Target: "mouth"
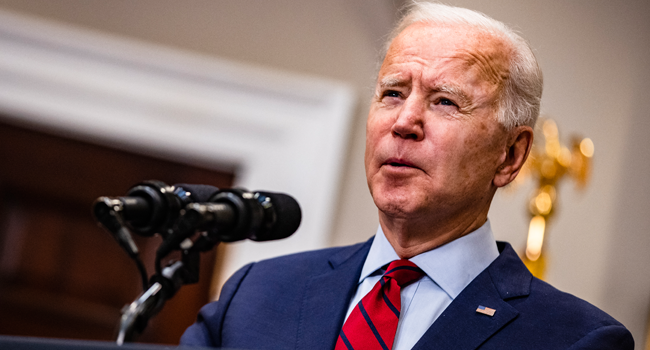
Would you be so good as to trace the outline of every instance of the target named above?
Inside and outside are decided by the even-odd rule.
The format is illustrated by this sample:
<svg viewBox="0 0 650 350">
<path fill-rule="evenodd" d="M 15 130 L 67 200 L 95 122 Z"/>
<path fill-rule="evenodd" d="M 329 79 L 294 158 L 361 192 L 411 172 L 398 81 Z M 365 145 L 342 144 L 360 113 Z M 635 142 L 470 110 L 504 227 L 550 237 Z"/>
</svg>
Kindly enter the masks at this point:
<svg viewBox="0 0 650 350">
<path fill-rule="evenodd" d="M 419 168 L 412 163 L 406 160 L 397 158 L 390 158 L 385 161 L 382 165 L 387 166 L 401 168 L 414 168 L 418 169 Z"/>
</svg>

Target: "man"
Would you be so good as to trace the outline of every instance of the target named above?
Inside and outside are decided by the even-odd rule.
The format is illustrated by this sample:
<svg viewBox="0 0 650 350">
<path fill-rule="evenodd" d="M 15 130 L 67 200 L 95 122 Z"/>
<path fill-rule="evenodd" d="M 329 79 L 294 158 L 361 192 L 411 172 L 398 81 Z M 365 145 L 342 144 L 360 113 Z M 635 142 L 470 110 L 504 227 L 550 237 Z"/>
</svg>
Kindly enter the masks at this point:
<svg viewBox="0 0 650 350">
<path fill-rule="evenodd" d="M 514 180 L 530 152 L 542 89 L 542 75 L 527 43 L 502 24 L 473 11 L 436 4 L 414 4 L 397 27 L 381 67 L 367 123 L 365 164 L 368 184 L 379 213 L 380 226 L 375 237 L 364 244 L 298 254 L 249 265 L 237 272 L 224 286 L 219 301 L 206 306 L 182 339 L 182 343 L 232 348 L 265 349 L 555 349 L 634 349 L 631 335 L 620 323 L 596 308 L 531 276 L 508 244 L 495 242 L 486 216 L 495 191 Z"/>
</svg>

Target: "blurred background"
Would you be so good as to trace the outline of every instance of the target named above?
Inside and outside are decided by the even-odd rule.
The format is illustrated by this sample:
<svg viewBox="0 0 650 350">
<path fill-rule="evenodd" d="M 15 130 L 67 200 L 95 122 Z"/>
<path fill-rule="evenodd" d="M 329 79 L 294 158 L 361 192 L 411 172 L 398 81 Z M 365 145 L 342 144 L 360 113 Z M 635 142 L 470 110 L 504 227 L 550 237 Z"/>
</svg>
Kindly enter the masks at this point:
<svg viewBox="0 0 650 350">
<path fill-rule="evenodd" d="M 152 323 L 141 341 L 173 344 L 193 320 L 199 307 L 217 294 L 221 282 L 243 263 L 293 251 L 354 243 L 368 239 L 377 229 L 377 213 L 367 190 L 363 166 L 365 120 L 383 40 L 398 17 L 401 0 L 268 0 L 264 1 L 72 0 L 0 0 L 0 263 L 0 334 L 97 339 L 112 339 L 120 308 L 138 295 L 138 271 L 109 235 L 97 228 L 90 215 L 91 201 L 102 195 L 120 196 L 141 180 L 156 179 L 170 183 L 205 183 L 220 187 L 236 185 L 290 193 L 300 201 L 305 216 L 300 230 L 286 242 L 225 244 L 203 258 L 201 284 L 185 288 Z M 650 2 L 644 0 L 500 1 L 460 0 L 447 3 L 479 10 L 514 27 L 532 44 L 545 76 L 542 113 L 556 121 L 562 142 L 569 144 L 570 135 L 592 138 L 595 148 L 591 178 L 584 190 L 578 190 L 570 179 L 559 184 L 557 210 L 546 237 L 547 281 L 596 305 L 623 322 L 633 333 L 639 349 L 645 349 L 650 303 L 650 214 L 650 186 L 646 178 L 650 171 L 650 44 Z M 533 185 L 531 181 L 497 194 L 489 216 L 497 239 L 510 242 L 523 253 L 528 227 L 527 204 Z M 145 260 L 159 243 L 153 238 L 139 238 Z"/>
</svg>

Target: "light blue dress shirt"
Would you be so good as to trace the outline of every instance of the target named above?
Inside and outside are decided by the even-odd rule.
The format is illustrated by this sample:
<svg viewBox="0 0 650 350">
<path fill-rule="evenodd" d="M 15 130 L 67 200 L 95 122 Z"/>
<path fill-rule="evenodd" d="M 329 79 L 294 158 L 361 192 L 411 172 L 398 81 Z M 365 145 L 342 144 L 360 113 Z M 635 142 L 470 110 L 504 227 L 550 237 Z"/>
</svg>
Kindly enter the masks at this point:
<svg viewBox="0 0 650 350">
<path fill-rule="evenodd" d="M 409 259 L 427 274 L 418 281 L 411 284 L 401 290 L 401 312 L 395 339 L 392 350 L 407 350 L 412 348 L 431 325 L 470 282 L 498 257 L 499 253 L 488 219 L 485 224 L 478 229 L 464 236 L 442 246 Z M 346 319 L 360 300 L 370 291 L 380 278 L 384 271 L 383 267 L 399 257 L 386 238 L 380 226 L 379 227 L 363 267 L 356 293 L 349 306 Z"/>
</svg>

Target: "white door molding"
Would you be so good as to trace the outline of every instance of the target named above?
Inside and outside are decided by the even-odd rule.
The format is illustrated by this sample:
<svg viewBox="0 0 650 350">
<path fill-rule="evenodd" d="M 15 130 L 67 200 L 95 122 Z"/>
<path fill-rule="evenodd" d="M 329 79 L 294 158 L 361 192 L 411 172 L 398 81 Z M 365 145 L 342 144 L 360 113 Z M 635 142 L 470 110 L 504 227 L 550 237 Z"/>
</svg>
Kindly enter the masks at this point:
<svg viewBox="0 0 650 350">
<path fill-rule="evenodd" d="M 303 219 L 300 229 L 289 239 L 264 243 L 238 243 L 231 245 L 222 275 L 228 275 L 244 263 L 302 250 L 320 248 L 327 245 L 353 109 L 354 93 L 350 87 L 339 82 L 238 64 L 196 54 L 7 12 L 0 10 L 0 112 L 5 120 L 47 129 L 74 138 L 194 165 L 235 171 L 237 186 L 290 193 L 299 201 L 303 210 Z"/>
</svg>

